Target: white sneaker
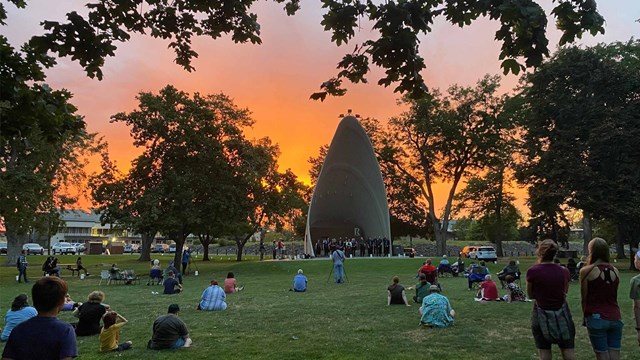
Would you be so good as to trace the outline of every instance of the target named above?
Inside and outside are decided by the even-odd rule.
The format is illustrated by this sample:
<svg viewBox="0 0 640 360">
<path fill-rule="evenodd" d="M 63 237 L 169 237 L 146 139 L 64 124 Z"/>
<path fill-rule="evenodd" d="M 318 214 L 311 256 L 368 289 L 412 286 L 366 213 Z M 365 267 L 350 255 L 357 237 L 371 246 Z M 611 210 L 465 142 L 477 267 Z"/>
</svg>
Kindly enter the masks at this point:
<svg viewBox="0 0 640 360">
<path fill-rule="evenodd" d="M 192 343 L 192 342 L 191 338 L 187 338 L 184 345 L 182 346 L 185 347 L 190 347 Z"/>
</svg>

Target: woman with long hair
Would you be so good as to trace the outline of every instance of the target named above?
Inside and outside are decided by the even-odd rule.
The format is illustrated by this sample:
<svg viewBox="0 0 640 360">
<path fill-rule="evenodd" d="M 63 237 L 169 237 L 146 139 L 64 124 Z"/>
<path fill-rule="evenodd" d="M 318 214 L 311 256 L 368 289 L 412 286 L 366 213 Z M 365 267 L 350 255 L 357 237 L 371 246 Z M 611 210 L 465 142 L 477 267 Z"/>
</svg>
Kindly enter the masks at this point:
<svg viewBox="0 0 640 360">
<path fill-rule="evenodd" d="M 1 342 L 7 341 L 13 329 L 19 324 L 37 315 L 36 309 L 28 305 L 28 298 L 26 294 L 21 294 L 15 297 L 11 305 L 11 309 L 6 312 L 5 319 L 5 327 L 0 337 Z"/>
<path fill-rule="evenodd" d="M 527 296 L 534 301 L 531 323 L 531 327 L 539 358 L 544 360 L 552 358 L 551 345 L 556 344 L 560 347 L 563 360 L 575 360 L 575 327 L 566 299 L 569 286 L 570 276 L 569 271 L 564 267 L 553 262 L 559 246 L 552 240 L 548 239 L 541 242 L 538 246 L 537 253 L 538 257 L 537 264 L 528 269 L 526 276 Z"/>
<path fill-rule="evenodd" d="M 609 246 L 603 238 L 594 238 L 588 245 L 589 254 L 586 266 L 582 267 L 580 271 L 581 295 L 581 302 L 585 322 L 593 349 L 598 360 L 616 360 L 620 358 L 620 353 L 623 324 L 621 320 L 621 315 L 617 300 L 617 294 L 619 282 L 619 273 L 617 268 L 610 264 Z"/>
</svg>

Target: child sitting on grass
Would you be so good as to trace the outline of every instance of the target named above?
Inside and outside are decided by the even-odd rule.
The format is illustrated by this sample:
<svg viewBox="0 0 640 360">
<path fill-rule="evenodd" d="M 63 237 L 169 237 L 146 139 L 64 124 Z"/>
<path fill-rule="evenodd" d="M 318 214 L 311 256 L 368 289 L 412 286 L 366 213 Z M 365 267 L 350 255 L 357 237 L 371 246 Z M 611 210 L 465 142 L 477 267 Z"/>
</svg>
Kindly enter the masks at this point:
<svg viewBox="0 0 640 360">
<path fill-rule="evenodd" d="M 107 352 L 116 351 L 121 352 L 130 349 L 132 345 L 132 341 L 127 341 L 123 343 L 119 344 L 119 336 L 121 328 L 128 323 L 127 319 L 113 311 L 109 311 L 103 317 L 104 326 L 101 331 L 100 336 L 100 352 Z"/>
</svg>

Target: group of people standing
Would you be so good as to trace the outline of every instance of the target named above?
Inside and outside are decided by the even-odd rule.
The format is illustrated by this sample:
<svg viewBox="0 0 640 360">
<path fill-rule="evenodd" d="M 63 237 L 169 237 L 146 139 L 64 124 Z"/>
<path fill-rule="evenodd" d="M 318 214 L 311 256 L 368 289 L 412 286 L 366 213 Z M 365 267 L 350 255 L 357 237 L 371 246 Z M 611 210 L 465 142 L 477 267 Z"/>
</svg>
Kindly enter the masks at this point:
<svg viewBox="0 0 640 360">
<path fill-rule="evenodd" d="M 389 256 L 391 253 L 391 241 L 385 237 L 378 237 L 365 239 L 361 235 L 360 237 L 344 238 L 343 237 L 328 239 L 330 238 L 319 239 L 314 243 L 315 256 L 318 257 L 322 256 L 326 257 L 330 257 L 336 249 L 341 249 L 347 257 L 352 257 L 361 256 L 359 257 L 372 256 L 378 257 L 385 256 Z"/>
<path fill-rule="evenodd" d="M 553 343 L 558 345 L 565 360 L 575 359 L 575 326 L 566 297 L 571 279 L 571 274 L 567 268 L 553 262 L 559 246 L 552 240 L 545 240 L 537 246 L 538 263 L 527 271 L 527 295 L 535 301 L 532 314 L 531 325 L 533 336 L 540 359 L 551 359 L 551 347 Z M 589 253 L 586 264 L 579 271 L 581 307 L 583 318 L 583 325 L 586 326 L 592 347 L 597 359 L 619 359 L 620 355 L 623 324 L 617 297 L 619 282 L 619 273 L 617 268 L 610 263 L 609 245 L 602 238 L 595 238 L 588 243 Z M 635 327 L 640 345 L 640 275 L 632 279 L 630 296 L 634 302 Z M 635 256 L 635 266 L 640 270 L 640 250 Z"/>
</svg>

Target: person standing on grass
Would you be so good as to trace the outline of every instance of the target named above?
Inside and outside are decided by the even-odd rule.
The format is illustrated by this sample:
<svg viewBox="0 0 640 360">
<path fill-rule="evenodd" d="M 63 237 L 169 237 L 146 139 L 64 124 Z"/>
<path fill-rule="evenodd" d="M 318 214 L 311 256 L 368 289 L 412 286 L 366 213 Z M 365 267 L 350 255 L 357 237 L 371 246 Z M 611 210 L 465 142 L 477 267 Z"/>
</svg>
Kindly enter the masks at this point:
<svg viewBox="0 0 640 360">
<path fill-rule="evenodd" d="M 110 311 L 103 316 L 103 320 L 104 326 L 100 334 L 100 352 L 110 352 L 114 351 L 121 352 L 130 349 L 132 345 L 132 341 L 127 341 L 123 343 L 119 343 L 119 337 L 121 328 L 128 323 L 128 320 L 116 312 Z"/>
<path fill-rule="evenodd" d="M 227 306 L 226 301 L 226 295 L 223 289 L 219 285 L 216 279 L 210 281 L 210 286 L 205 289 L 202 295 L 201 301 L 198 305 L 197 310 L 214 311 L 221 311 L 226 310 Z"/>
<path fill-rule="evenodd" d="M 184 249 L 182 256 L 181 263 L 182 261 L 182 274 L 187 275 L 187 267 L 191 258 L 191 251 L 187 248 L 188 249 Z"/>
<path fill-rule="evenodd" d="M 24 282 L 28 284 L 27 275 L 27 269 L 28 263 L 26 255 L 27 255 L 27 251 L 23 250 L 21 254 L 18 258 L 16 264 L 16 266 L 19 272 L 18 278 L 18 282 L 20 283 L 22 278 L 24 278 Z"/>
<path fill-rule="evenodd" d="M 305 292 L 307 288 L 307 284 L 308 282 L 307 277 L 303 274 L 303 270 L 302 269 L 298 269 L 297 273 L 298 274 L 294 276 L 294 281 L 292 290 L 296 292 Z"/>
<path fill-rule="evenodd" d="M 153 350 L 168 349 L 177 349 L 191 346 L 192 342 L 185 323 L 177 316 L 180 309 L 179 304 L 171 304 L 168 309 L 168 313 L 159 317 L 154 321 L 152 338 L 148 343 L 148 348 Z"/>
<path fill-rule="evenodd" d="M 76 268 L 78 272 L 79 275 L 80 273 L 80 271 L 83 270 L 85 274 L 85 276 L 88 276 L 90 274 L 86 271 L 88 270 L 83 266 L 81 257 L 78 257 L 76 261 Z"/>
<path fill-rule="evenodd" d="M 631 279 L 630 286 L 630 297 L 633 301 L 633 311 L 635 322 L 635 328 L 637 337 L 638 345 L 640 345 L 640 275 L 637 275 Z M 635 255 L 634 264 L 636 269 L 640 271 L 640 250 L 638 250 Z"/>
<path fill-rule="evenodd" d="M 620 358 L 620 354 L 623 324 L 621 318 L 620 309 L 617 302 L 617 294 L 619 283 L 619 273 L 617 268 L 610 264 L 609 244 L 603 238 L 593 238 L 588 245 L 589 254 L 587 264 L 580 270 L 581 300 L 584 319 L 592 346 L 598 360 L 616 360 Z"/>
<path fill-rule="evenodd" d="M 77 356 L 76 339 L 73 327 L 69 324 L 57 319 L 57 315 L 63 306 L 68 289 L 67 284 L 61 279 L 57 277 L 44 277 L 36 281 L 32 288 L 32 299 L 38 315 L 19 324 L 12 330 L 1 357 L 6 360 L 69 360 Z"/>
<path fill-rule="evenodd" d="M 5 327 L 0 336 L 0 341 L 4 342 L 7 341 L 13 329 L 19 324 L 33 317 L 37 316 L 37 310 L 28 304 L 28 298 L 26 294 L 20 294 L 13 299 L 10 310 L 8 310 L 5 316 Z"/>
<path fill-rule="evenodd" d="M 568 360 L 575 360 L 575 327 L 566 298 L 569 287 L 570 278 L 569 271 L 564 267 L 553 262 L 559 246 L 552 240 L 548 239 L 543 241 L 538 245 L 537 254 L 538 258 L 537 264 L 528 269 L 526 276 L 527 292 L 528 297 L 534 301 L 531 323 L 532 332 L 540 360 L 552 359 L 551 345 L 556 343 L 560 348 L 563 359 Z"/>
<path fill-rule="evenodd" d="M 333 266 L 334 276 L 335 283 L 344 283 L 344 267 L 345 255 L 343 251 L 338 247 L 336 247 L 331 256 L 333 262 Z"/>
</svg>

